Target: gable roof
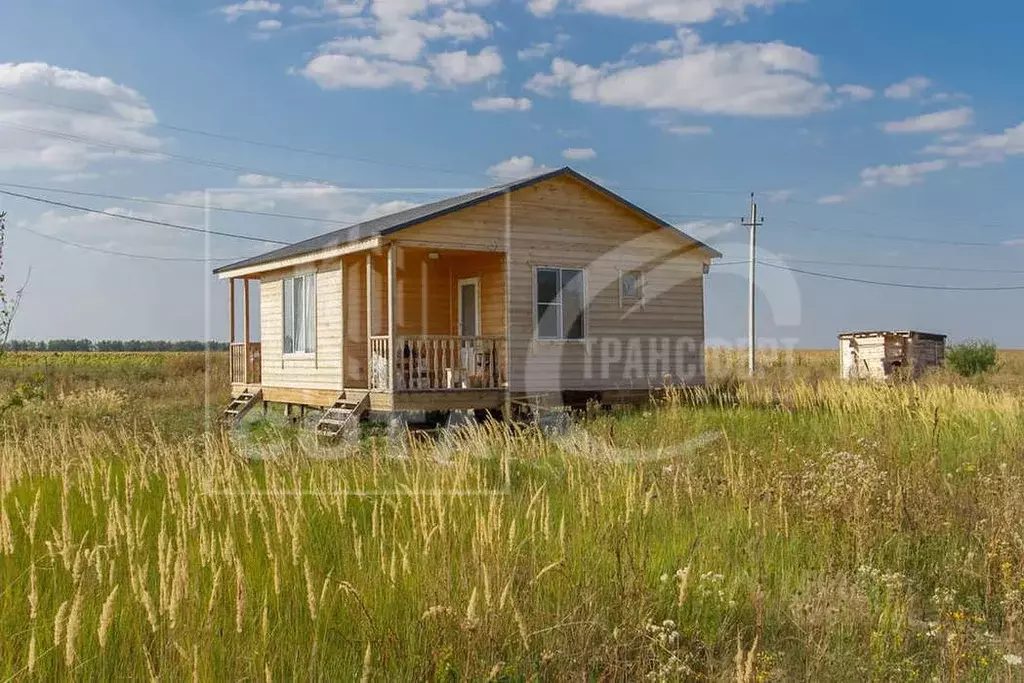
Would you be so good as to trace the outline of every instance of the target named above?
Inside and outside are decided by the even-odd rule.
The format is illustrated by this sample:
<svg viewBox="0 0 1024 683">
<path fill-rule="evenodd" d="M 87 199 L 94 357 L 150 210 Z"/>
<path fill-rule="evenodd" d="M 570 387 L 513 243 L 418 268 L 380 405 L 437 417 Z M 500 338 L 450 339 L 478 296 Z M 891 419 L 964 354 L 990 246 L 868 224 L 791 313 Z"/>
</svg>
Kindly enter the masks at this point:
<svg viewBox="0 0 1024 683">
<path fill-rule="evenodd" d="M 657 224 L 674 232 L 691 241 L 714 258 L 720 258 L 722 254 L 706 244 L 684 233 L 676 227 L 641 208 L 617 194 L 568 167 L 564 167 L 521 179 L 415 207 L 366 221 L 289 245 L 240 261 L 216 268 L 213 273 L 217 274 L 238 269 L 263 265 L 337 247 L 367 238 L 385 236 L 445 215 L 464 209 L 517 190 L 557 177 L 566 176 L 577 180 Z"/>
</svg>

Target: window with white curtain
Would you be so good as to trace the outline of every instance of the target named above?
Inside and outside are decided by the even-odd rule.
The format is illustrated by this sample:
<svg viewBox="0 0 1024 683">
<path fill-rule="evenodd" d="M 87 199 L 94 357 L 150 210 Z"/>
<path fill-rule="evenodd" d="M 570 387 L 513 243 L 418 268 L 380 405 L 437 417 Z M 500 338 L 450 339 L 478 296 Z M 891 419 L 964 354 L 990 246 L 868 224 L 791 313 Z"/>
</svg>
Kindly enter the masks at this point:
<svg viewBox="0 0 1024 683">
<path fill-rule="evenodd" d="M 316 348 L 316 274 L 306 274 L 285 279 L 283 285 L 283 316 L 284 326 L 283 353 L 290 354 L 314 353 Z"/>
</svg>

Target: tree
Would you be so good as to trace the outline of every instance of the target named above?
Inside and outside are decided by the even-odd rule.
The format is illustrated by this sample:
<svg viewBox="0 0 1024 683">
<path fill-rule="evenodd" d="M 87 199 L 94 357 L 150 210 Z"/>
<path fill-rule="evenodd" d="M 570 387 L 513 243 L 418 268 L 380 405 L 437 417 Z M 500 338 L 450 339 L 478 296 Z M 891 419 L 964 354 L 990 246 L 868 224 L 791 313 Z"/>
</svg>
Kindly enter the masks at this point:
<svg viewBox="0 0 1024 683">
<path fill-rule="evenodd" d="M 7 290 L 5 263 L 6 212 L 0 212 L 0 355 L 5 351 L 15 317 L 20 306 L 25 285 L 16 291 L 12 295 L 8 295 Z"/>
</svg>

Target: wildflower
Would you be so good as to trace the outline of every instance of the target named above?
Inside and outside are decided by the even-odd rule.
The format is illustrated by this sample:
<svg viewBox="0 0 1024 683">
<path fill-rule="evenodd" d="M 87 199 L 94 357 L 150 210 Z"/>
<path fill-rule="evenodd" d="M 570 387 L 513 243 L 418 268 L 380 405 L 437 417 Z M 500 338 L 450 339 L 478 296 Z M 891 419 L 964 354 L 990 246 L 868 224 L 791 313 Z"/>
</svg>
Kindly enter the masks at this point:
<svg viewBox="0 0 1024 683">
<path fill-rule="evenodd" d="M 1024 660 L 1021 656 L 1015 654 L 1007 653 L 1003 655 L 1003 659 L 1007 665 L 1012 666 L 1017 666 L 1021 665 Z"/>
</svg>

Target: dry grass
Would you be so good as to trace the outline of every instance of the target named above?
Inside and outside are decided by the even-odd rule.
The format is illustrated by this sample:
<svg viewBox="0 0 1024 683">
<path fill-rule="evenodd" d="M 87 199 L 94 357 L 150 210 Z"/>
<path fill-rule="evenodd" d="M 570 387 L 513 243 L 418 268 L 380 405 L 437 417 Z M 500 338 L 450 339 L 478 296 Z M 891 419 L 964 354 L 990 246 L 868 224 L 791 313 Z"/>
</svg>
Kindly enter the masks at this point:
<svg viewBox="0 0 1024 683">
<path fill-rule="evenodd" d="M 1024 402 L 1015 391 L 934 379 L 917 386 L 841 385 L 823 375 L 792 381 L 776 377 L 679 394 L 648 410 L 590 417 L 560 437 L 491 425 L 395 451 L 378 444 L 325 461 L 294 452 L 264 461 L 241 458 L 238 443 L 186 426 L 201 415 L 202 373 L 125 380 L 124 369 L 92 379 L 80 368 L 47 379 L 45 394 L 5 413 L 0 458 L 0 668 L 5 678 L 406 679 L 895 680 L 1018 679 L 1024 609 L 1024 464 Z M 808 373 L 823 371 L 829 360 L 807 357 Z M 160 386 L 182 389 L 177 399 L 158 399 Z M 161 421 L 165 407 L 193 417 Z"/>
</svg>

